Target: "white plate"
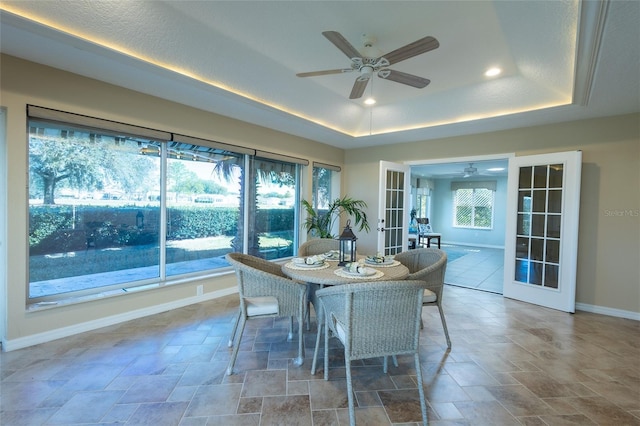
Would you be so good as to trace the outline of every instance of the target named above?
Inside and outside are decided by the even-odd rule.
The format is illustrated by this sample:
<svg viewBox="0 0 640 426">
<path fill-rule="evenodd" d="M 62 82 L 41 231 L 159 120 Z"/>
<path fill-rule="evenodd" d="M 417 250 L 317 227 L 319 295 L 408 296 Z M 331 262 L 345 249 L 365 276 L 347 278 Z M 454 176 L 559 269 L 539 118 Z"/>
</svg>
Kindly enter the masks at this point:
<svg viewBox="0 0 640 426">
<path fill-rule="evenodd" d="M 367 259 L 365 259 L 365 263 L 371 265 L 389 265 L 394 263 L 394 261 L 393 259 L 389 260 L 386 260 L 382 262 L 377 262 L 373 260 Z"/>
<path fill-rule="evenodd" d="M 354 276 L 370 276 L 376 274 L 377 270 L 370 268 L 366 268 L 365 267 L 364 272 L 352 272 L 347 268 L 343 268 L 343 272 L 349 275 Z"/>
<path fill-rule="evenodd" d="M 339 260 L 339 252 L 337 251 L 335 252 L 328 252 L 323 254 L 324 258 L 328 260 Z"/>
<path fill-rule="evenodd" d="M 322 262 L 311 264 L 305 264 L 299 263 L 301 264 L 295 263 L 293 264 L 297 267 L 304 268 L 317 268 L 325 265 L 324 261 Z"/>
</svg>

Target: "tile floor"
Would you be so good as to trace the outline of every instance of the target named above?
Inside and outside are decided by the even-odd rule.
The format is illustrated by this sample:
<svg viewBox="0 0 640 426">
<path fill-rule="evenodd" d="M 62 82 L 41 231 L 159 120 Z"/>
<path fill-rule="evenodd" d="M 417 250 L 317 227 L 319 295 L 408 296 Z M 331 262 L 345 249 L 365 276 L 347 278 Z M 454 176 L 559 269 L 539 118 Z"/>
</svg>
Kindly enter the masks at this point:
<svg viewBox="0 0 640 426">
<path fill-rule="evenodd" d="M 182 425 L 348 425 L 345 373 L 339 345 L 332 343 L 330 381 L 323 381 L 322 369 L 312 377 L 310 369 L 315 333 L 315 323 L 305 337 L 307 358 L 301 368 L 290 363 L 296 352 L 296 342 L 286 342 L 287 320 L 249 320 L 233 376 L 224 375 L 230 351 L 226 344 L 237 305 L 237 296 L 230 296 L 20 350 L 0 354 L 0 425 L 72 425 L 77 424 Z M 448 352 L 436 308 L 423 309 L 424 328 L 421 337 L 421 356 L 430 425 L 640 425 L 640 322 L 581 312 L 571 315 L 515 301 L 492 293 L 446 285 L 443 299 L 453 347 Z M 389 374 L 384 375 L 378 358 L 354 366 L 354 384 L 358 403 L 357 418 L 360 425 L 416 424 L 420 417 L 412 358 L 399 357 L 399 369 L 390 365 Z"/>
<path fill-rule="evenodd" d="M 448 246 L 443 243 L 442 248 L 450 247 L 469 253 L 448 263 L 445 278 L 445 282 L 448 284 L 465 287 L 502 294 L 503 290 L 504 272 L 504 250 L 494 248 L 463 246 Z"/>
</svg>

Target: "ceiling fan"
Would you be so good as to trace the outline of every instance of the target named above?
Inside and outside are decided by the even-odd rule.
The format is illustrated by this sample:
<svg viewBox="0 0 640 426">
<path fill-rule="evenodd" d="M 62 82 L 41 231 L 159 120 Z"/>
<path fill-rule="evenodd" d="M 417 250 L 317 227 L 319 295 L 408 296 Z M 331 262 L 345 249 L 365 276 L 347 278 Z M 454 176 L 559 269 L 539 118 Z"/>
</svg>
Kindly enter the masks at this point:
<svg viewBox="0 0 640 426">
<path fill-rule="evenodd" d="M 466 167 L 463 171 L 463 178 L 466 178 L 478 175 L 478 169 L 475 167 L 473 167 L 473 163 L 469 163 L 469 167 Z"/>
<path fill-rule="evenodd" d="M 368 35 L 363 35 L 364 48 L 362 54 L 337 31 L 326 31 L 321 33 L 351 60 L 350 68 L 336 69 L 301 73 L 295 74 L 299 77 L 309 77 L 358 71 L 359 75 L 356 79 L 349 98 L 356 99 L 363 95 L 369 81 L 374 73 L 377 73 L 378 77 L 388 80 L 418 88 L 424 88 L 430 83 L 429 79 L 399 71 L 388 69 L 389 66 L 435 49 L 439 47 L 439 43 L 434 37 L 428 36 L 406 45 L 384 55 L 376 55 L 373 51 L 374 38 Z"/>
</svg>

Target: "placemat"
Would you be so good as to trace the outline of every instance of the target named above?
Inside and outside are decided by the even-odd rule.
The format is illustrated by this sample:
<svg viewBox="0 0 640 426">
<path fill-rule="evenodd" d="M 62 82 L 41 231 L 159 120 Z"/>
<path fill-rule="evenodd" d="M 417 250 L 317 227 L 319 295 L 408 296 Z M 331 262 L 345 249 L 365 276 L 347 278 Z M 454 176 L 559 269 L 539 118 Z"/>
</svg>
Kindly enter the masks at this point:
<svg viewBox="0 0 640 426">
<path fill-rule="evenodd" d="M 336 269 L 335 271 L 334 269 L 334 274 L 344 278 L 370 280 L 377 279 L 385 275 L 382 271 L 376 271 L 375 274 L 369 275 L 368 276 L 362 275 L 358 275 L 346 273 L 343 269 Z"/>
<path fill-rule="evenodd" d="M 285 267 L 296 270 L 319 270 L 328 268 L 331 265 L 325 261 L 322 265 L 318 266 L 310 267 L 301 267 L 292 262 L 285 264 Z"/>
<path fill-rule="evenodd" d="M 369 267 L 379 268 L 392 267 L 397 266 L 401 263 L 399 261 L 395 260 L 393 262 L 388 264 L 376 263 L 371 263 L 364 261 L 363 264 Z"/>
</svg>

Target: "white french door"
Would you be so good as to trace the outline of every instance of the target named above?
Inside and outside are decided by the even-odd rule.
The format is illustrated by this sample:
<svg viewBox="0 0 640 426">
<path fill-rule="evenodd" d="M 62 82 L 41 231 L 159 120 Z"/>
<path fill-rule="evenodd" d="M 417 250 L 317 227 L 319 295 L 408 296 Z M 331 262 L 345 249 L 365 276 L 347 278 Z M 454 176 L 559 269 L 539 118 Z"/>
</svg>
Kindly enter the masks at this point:
<svg viewBox="0 0 640 426">
<path fill-rule="evenodd" d="M 377 251 L 386 255 L 393 255 L 407 250 L 408 242 L 408 227 L 409 217 L 408 212 L 410 192 L 410 166 L 380 160 L 379 171 L 379 208 L 377 228 L 378 236 Z"/>
<path fill-rule="evenodd" d="M 505 238 L 504 283 L 503 296 L 571 313 L 575 312 L 575 297 L 581 165 L 581 151 L 573 151 L 509 158 L 509 168 Z"/>
</svg>

